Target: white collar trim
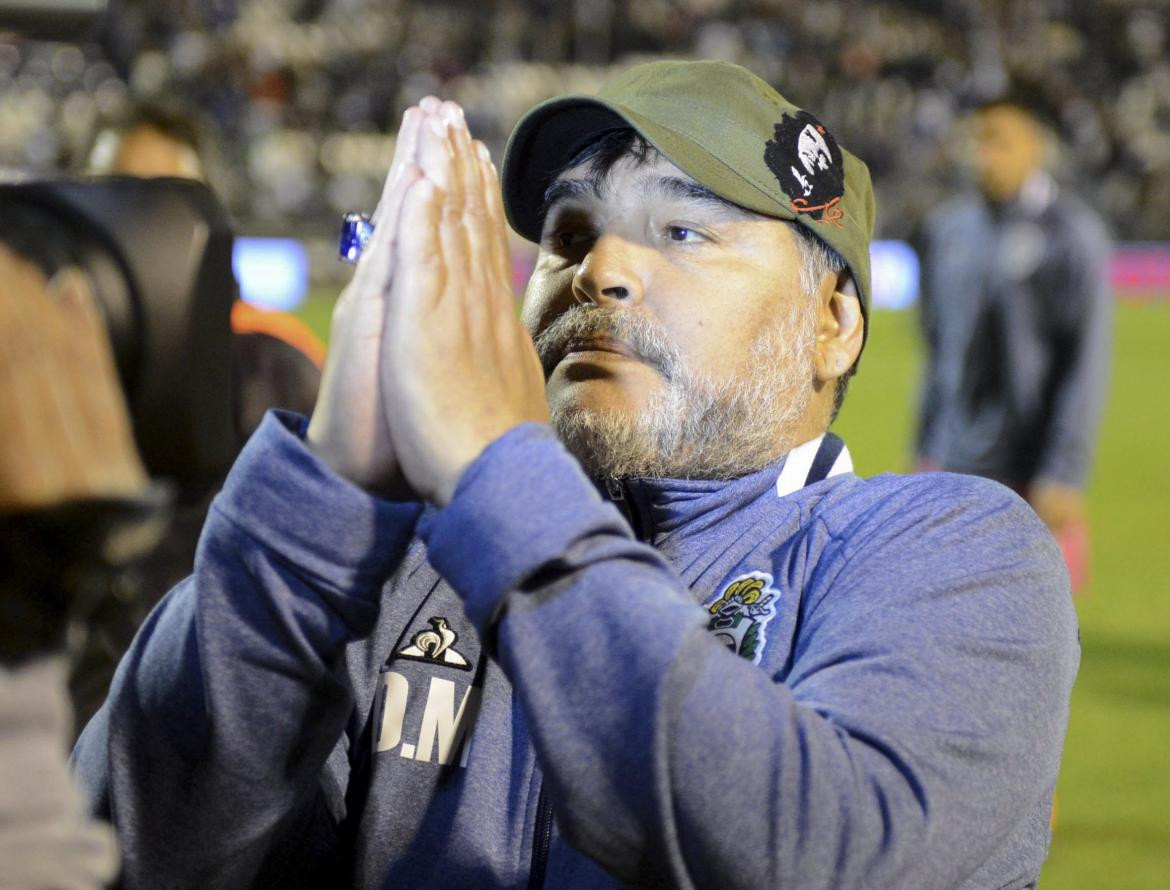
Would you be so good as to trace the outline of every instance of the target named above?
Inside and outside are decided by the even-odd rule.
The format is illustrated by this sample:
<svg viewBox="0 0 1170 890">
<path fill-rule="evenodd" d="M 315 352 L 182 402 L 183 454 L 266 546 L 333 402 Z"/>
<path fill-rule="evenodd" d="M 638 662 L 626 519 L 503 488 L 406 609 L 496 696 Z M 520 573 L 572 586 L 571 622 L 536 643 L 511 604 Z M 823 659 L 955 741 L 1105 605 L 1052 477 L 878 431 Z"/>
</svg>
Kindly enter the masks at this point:
<svg viewBox="0 0 1170 890">
<path fill-rule="evenodd" d="M 1027 214 L 1035 216 L 1043 212 L 1052 202 L 1056 196 L 1057 186 L 1054 179 L 1047 172 L 1040 170 L 1034 173 L 1024 182 L 1019 195 L 1019 205 Z"/>
<path fill-rule="evenodd" d="M 794 493 L 809 484 L 821 480 L 808 477 L 825 438 L 823 434 L 816 438 L 795 447 L 787 455 L 776 483 L 777 496 L 782 497 Z M 841 450 L 824 479 L 854 471 L 848 447 L 842 444 Z"/>
</svg>

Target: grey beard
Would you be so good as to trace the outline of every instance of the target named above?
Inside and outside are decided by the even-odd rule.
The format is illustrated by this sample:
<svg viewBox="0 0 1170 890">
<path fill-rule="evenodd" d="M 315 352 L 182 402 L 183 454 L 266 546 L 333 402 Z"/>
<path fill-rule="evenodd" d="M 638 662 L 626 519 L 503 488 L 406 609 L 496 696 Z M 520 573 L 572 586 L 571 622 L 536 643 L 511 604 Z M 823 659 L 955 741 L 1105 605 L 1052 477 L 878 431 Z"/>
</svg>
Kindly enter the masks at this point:
<svg viewBox="0 0 1170 890">
<path fill-rule="evenodd" d="M 576 407 L 556 407 L 550 420 L 559 437 L 592 477 L 600 479 L 631 477 L 709 479 L 732 479 L 765 467 L 794 445 L 791 432 L 806 413 L 812 396 L 813 368 L 811 350 L 815 336 L 816 302 L 810 298 L 800 309 L 763 333 L 752 346 L 748 367 L 757 371 L 739 378 L 715 380 L 690 370 L 664 334 L 645 318 L 608 308 L 588 307 L 571 310 L 537 338 L 537 347 L 547 371 L 560 346 L 577 334 L 608 333 L 625 341 L 663 374 L 664 386 L 643 409 L 632 411 L 599 411 Z"/>
</svg>

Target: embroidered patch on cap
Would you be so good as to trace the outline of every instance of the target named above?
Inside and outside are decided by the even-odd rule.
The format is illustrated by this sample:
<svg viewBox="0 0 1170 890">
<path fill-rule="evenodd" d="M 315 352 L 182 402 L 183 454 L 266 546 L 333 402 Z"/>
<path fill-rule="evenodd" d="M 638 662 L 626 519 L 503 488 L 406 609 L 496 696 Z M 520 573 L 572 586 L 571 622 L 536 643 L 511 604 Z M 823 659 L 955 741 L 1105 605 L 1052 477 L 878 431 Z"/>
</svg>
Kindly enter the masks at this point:
<svg viewBox="0 0 1170 890">
<path fill-rule="evenodd" d="M 840 206 L 845 189 L 842 153 L 835 139 L 817 119 L 807 112 L 800 111 L 795 115 L 787 115 L 774 127 L 774 137 L 765 144 L 764 161 L 791 200 L 789 208 L 795 212 L 809 214 L 814 220 L 842 227 L 843 211 Z"/>
</svg>

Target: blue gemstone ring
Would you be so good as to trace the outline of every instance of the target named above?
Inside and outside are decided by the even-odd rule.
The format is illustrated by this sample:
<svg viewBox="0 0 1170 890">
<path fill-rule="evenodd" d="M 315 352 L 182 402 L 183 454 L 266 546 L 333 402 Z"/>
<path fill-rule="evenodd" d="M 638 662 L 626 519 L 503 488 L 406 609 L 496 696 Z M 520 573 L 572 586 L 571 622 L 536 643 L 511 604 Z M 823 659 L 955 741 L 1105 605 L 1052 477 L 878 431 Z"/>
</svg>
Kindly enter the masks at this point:
<svg viewBox="0 0 1170 890">
<path fill-rule="evenodd" d="M 344 263 L 355 264 L 373 233 L 375 228 L 367 215 L 355 212 L 344 214 L 339 242 L 339 257 Z"/>
</svg>

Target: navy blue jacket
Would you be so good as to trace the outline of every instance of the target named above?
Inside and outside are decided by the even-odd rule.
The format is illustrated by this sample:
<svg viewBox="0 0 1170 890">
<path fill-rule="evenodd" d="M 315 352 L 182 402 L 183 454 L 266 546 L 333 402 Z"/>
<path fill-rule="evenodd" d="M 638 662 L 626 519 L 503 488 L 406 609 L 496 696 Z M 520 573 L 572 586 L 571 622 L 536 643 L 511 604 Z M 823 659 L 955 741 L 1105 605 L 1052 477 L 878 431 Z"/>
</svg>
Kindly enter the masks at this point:
<svg viewBox="0 0 1170 890">
<path fill-rule="evenodd" d="M 150 616 L 117 674 L 109 700 L 79 741 L 74 761 L 98 811 L 112 817 L 124 850 L 126 887 L 581 887 L 621 886 L 850 888 L 1024 887 L 1035 883 L 1049 843 L 1048 820 L 1079 649 L 1067 578 L 1049 534 L 1018 496 L 990 481 L 942 474 L 859 480 L 842 452 L 825 480 L 801 487 L 822 443 L 803 445 L 775 466 L 731 482 L 632 480 L 619 487 L 617 504 L 603 497 L 545 426 L 521 425 L 494 442 L 469 468 L 445 510 L 376 500 L 333 474 L 304 448 L 302 418 L 271 415 L 247 447 L 210 512 L 193 575 Z"/>
</svg>

